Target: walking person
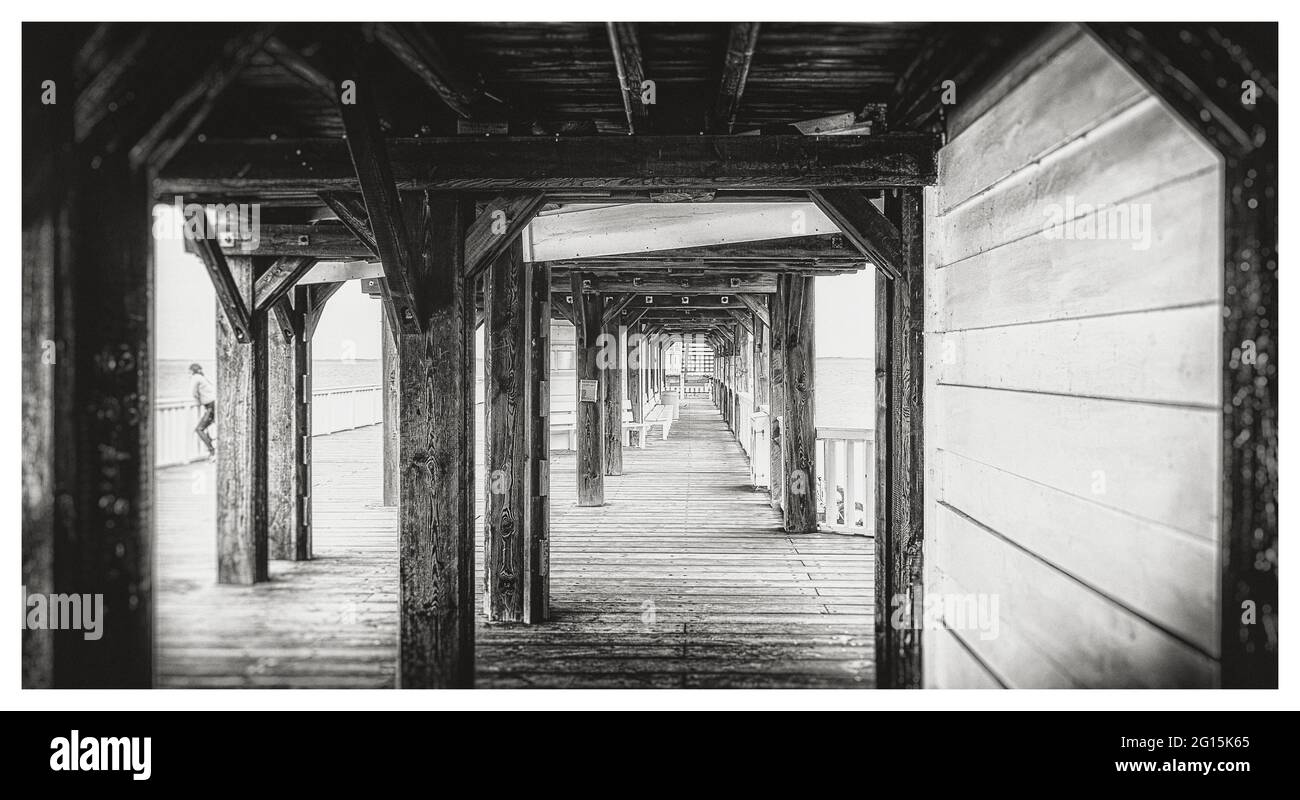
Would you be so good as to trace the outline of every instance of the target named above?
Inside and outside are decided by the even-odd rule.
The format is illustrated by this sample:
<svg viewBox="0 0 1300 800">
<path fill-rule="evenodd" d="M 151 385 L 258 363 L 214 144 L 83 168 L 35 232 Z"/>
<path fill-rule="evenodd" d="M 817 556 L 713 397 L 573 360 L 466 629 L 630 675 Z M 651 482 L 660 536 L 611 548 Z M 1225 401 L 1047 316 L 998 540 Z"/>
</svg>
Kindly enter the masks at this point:
<svg viewBox="0 0 1300 800">
<path fill-rule="evenodd" d="M 190 364 L 192 395 L 203 412 L 195 431 L 208 449 L 209 457 L 215 456 L 215 448 L 207 430 L 215 422 L 215 388 L 212 382 L 203 372 L 203 367 L 198 363 Z"/>
</svg>

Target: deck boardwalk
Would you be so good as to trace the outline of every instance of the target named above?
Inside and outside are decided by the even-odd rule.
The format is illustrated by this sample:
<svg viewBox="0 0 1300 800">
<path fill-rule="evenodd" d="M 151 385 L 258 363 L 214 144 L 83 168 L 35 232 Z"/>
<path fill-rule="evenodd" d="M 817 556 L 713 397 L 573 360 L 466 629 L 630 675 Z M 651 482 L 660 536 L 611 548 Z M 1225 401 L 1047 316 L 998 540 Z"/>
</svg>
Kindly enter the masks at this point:
<svg viewBox="0 0 1300 800">
<path fill-rule="evenodd" d="M 873 679 L 872 540 L 833 534 L 785 535 L 764 494 L 748 488 L 745 460 L 714 408 L 698 404 L 685 406 L 669 440 L 625 452 L 626 475 L 607 478 L 605 507 L 577 508 L 572 453 L 553 454 L 551 575 L 553 621 L 541 626 L 478 625 L 477 682 L 480 687 L 871 687 Z M 390 687 L 394 685 L 396 648 L 396 509 L 381 506 L 379 428 L 371 427 L 319 438 L 314 448 L 315 561 L 271 563 L 272 581 L 249 588 L 215 584 L 214 475 L 209 463 L 158 472 L 158 575 L 156 684 L 165 687 Z"/>
</svg>

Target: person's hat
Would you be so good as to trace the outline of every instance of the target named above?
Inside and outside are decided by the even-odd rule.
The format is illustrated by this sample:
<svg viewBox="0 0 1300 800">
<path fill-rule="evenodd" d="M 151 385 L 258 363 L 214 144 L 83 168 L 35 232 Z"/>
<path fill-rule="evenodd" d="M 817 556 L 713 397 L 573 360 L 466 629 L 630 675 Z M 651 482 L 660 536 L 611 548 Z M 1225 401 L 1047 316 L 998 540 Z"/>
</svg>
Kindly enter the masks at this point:
<svg viewBox="0 0 1300 800">
<path fill-rule="evenodd" d="M 202 368 L 201 364 L 197 363 L 193 363 L 189 366 L 189 370 L 193 373 L 198 372 L 202 372 Z"/>
</svg>

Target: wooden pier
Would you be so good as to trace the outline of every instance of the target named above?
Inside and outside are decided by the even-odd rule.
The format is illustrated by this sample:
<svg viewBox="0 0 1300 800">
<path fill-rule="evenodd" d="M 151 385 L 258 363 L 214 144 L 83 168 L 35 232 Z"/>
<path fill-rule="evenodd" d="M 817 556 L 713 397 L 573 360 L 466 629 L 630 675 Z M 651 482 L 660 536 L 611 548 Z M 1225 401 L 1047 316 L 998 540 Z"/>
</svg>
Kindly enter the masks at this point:
<svg viewBox="0 0 1300 800">
<path fill-rule="evenodd" d="M 573 454 L 553 453 L 551 524 L 551 619 L 543 625 L 487 624 L 480 606 L 476 648 L 477 687 L 871 687 L 873 683 L 873 543 L 870 537 L 829 534 L 785 534 L 765 492 L 750 488 L 746 460 L 716 411 L 705 399 L 685 404 L 668 440 L 625 450 L 625 475 L 607 477 L 604 507 L 585 508 L 575 505 Z M 313 515 L 316 557 L 309 562 L 272 561 L 270 581 L 249 586 L 218 585 L 215 581 L 213 464 L 203 463 L 158 471 L 158 526 L 157 685 L 164 687 L 382 688 L 395 686 L 397 659 L 397 509 L 382 506 L 381 429 L 376 426 L 316 438 L 314 449 Z M 476 590 L 482 587 L 482 541 L 476 557 Z"/>
</svg>

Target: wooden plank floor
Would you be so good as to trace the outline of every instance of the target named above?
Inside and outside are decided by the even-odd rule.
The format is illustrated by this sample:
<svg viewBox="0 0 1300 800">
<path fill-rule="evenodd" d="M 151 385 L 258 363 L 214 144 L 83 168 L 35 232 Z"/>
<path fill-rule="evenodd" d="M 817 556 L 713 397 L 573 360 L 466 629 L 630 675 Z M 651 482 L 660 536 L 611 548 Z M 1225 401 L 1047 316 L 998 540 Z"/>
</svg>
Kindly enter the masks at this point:
<svg viewBox="0 0 1300 800">
<path fill-rule="evenodd" d="M 606 506 L 596 509 L 576 507 L 572 453 L 553 453 L 551 578 L 553 621 L 541 626 L 478 625 L 477 682 L 480 687 L 871 687 L 873 680 L 872 540 L 835 534 L 785 535 L 764 494 L 748 488 L 745 457 L 711 405 L 687 405 L 667 442 L 655 438 L 646 450 L 626 450 L 626 475 L 607 478 Z M 215 585 L 213 465 L 201 464 L 158 471 L 158 541 L 157 684 L 166 687 L 392 687 L 396 653 L 396 511 L 380 506 L 380 429 L 371 427 L 315 439 L 313 492 L 317 559 L 303 563 L 272 561 L 270 582 L 250 588 Z"/>
</svg>

